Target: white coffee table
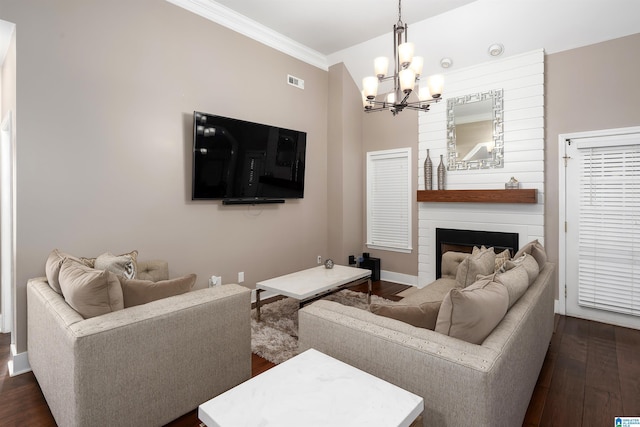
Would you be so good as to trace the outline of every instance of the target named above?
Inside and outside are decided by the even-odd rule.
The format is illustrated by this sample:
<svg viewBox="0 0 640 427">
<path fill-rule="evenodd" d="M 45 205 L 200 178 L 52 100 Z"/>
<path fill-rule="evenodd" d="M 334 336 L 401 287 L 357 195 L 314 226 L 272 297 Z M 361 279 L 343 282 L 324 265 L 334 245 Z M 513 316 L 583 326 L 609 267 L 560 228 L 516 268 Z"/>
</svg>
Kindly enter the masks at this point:
<svg viewBox="0 0 640 427">
<path fill-rule="evenodd" d="M 301 305 L 344 288 L 368 282 L 368 300 L 370 304 L 371 286 L 371 270 L 339 265 L 335 265 L 330 269 L 320 266 L 262 281 L 256 283 L 256 310 L 257 320 L 260 321 L 260 294 L 264 291 L 269 291 L 299 300 Z"/>
<path fill-rule="evenodd" d="M 199 406 L 197 417 L 209 427 L 252 427 L 256 426 L 299 427 L 359 426 L 374 427 L 409 426 L 422 413 L 424 406 L 423 398 L 315 350 L 310 349 L 210 400 Z"/>
</svg>

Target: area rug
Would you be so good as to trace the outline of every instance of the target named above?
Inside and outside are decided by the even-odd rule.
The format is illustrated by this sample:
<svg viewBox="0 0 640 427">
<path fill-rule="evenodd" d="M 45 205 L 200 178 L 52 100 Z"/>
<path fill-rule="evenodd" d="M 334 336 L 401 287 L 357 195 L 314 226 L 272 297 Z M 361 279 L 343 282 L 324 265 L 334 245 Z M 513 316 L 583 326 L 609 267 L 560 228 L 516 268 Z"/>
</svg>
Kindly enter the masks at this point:
<svg viewBox="0 0 640 427">
<path fill-rule="evenodd" d="M 291 298 L 285 298 L 261 306 L 261 322 L 256 322 L 256 310 L 252 308 L 251 319 L 251 346 L 252 352 L 275 364 L 281 363 L 296 355 L 298 348 L 298 314 L 299 302 Z M 345 289 L 322 299 L 338 302 L 342 304 L 368 310 L 366 294 Z M 371 301 L 377 303 L 390 301 L 372 294 Z"/>
</svg>

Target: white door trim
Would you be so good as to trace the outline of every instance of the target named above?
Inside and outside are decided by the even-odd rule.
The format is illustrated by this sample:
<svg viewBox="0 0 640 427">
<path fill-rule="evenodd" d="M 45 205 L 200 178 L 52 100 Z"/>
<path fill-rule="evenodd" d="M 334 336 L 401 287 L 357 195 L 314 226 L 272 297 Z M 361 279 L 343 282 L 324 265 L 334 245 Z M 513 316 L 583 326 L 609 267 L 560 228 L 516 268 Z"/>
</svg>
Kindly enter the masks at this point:
<svg viewBox="0 0 640 427">
<path fill-rule="evenodd" d="M 15 285 L 15 204 L 15 145 L 13 140 L 12 123 L 12 112 L 8 110 L 0 125 L 0 150 L 2 154 L 0 170 L 1 200 L 0 207 L 1 247 L 0 252 L 1 256 L 0 269 L 2 304 L 2 321 L 0 329 L 3 333 L 14 332 L 14 315 L 15 297 L 14 293 Z M 14 338 L 12 335 L 12 343 Z"/>
<path fill-rule="evenodd" d="M 559 159 L 558 163 L 559 171 L 559 198 L 558 200 L 559 212 L 558 222 L 559 228 L 558 276 L 559 280 L 559 298 L 556 302 L 555 307 L 555 313 L 566 315 L 566 300 L 565 296 L 566 282 L 566 241 L 565 222 L 567 221 L 566 212 L 566 170 L 564 158 L 566 151 L 566 140 L 581 138 L 598 137 L 602 136 L 631 134 L 640 132 L 640 126 L 638 127 L 614 128 L 594 131 L 590 131 L 559 134 L 558 139 Z"/>
</svg>

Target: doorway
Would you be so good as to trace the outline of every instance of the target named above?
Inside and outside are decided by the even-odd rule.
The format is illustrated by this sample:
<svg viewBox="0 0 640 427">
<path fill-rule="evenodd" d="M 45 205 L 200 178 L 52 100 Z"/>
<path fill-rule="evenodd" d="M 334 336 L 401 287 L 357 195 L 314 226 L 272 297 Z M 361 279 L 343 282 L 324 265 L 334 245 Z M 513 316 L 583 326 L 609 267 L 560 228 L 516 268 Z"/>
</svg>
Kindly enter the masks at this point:
<svg viewBox="0 0 640 427">
<path fill-rule="evenodd" d="M 560 160 L 560 241 L 559 274 L 561 287 L 560 292 L 560 312 L 567 315 L 616 325 L 640 329 L 640 127 L 636 127 L 559 135 Z"/>
</svg>

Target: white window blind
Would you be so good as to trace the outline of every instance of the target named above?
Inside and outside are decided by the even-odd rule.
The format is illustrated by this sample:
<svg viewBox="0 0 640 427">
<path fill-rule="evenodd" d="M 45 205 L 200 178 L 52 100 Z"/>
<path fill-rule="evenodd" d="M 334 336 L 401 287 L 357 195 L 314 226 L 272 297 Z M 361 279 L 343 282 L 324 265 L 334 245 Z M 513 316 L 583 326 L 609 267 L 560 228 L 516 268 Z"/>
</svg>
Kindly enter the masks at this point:
<svg viewBox="0 0 640 427">
<path fill-rule="evenodd" d="M 412 249 L 411 214 L 411 175 L 410 170 L 411 148 L 398 149 L 372 152 L 367 152 L 367 244 L 369 248 L 395 251 L 409 253 Z"/>
<path fill-rule="evenodd" d="M 632 315 L 640 316 L 640 134 L 619 136 L 591 138 L 575 141 L 580 154 L 580 204 L 579 227 L 578 304 L 583 306 Z"/>
</svg>

